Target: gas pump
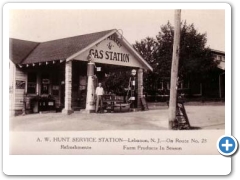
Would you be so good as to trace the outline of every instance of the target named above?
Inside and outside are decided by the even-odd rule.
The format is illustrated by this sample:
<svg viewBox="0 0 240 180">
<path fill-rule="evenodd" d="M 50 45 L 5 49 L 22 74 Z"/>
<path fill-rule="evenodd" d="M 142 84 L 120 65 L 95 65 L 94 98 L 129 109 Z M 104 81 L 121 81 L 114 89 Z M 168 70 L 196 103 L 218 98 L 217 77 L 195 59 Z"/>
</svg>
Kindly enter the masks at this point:
<svg viewBox="0 0 240 180">
<path fill-rule="evenodd" d="M 136 71 L 134 68 L 131 72 L 131 75 L 129 79 L 129 85 L 128 90 L 130 90 L 130 99 L 129 97 L 130 105 L 131 109 L 134 109 L 135 107 L 135 93 L 136 83 L 136 79 L 135 74 L 136 76 Z M 127 95 L 128 97 L 128 92 Z"/>
</svg>

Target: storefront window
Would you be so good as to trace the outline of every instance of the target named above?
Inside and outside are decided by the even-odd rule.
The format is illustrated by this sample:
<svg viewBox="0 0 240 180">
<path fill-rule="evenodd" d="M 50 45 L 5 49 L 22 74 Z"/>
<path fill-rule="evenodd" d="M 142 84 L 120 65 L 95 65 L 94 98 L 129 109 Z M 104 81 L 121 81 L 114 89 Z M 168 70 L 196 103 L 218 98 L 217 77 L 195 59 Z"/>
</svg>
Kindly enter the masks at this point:
<svg viewBox="0 0 240 180">
<path fill-rule="evenodd" d="M 28 73 L 28 78 L 27 89 L 27 93 L 30 94 L 35 94 L 36 92 L 37 77 L 37 74 L 35 73 Z"/>
</svg>

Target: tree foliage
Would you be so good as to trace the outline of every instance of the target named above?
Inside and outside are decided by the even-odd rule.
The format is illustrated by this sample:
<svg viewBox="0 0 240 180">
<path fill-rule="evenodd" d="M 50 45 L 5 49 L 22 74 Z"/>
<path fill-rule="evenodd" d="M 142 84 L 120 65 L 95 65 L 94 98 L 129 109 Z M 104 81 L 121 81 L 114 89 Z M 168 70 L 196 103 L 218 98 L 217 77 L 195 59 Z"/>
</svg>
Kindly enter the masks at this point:
<svg viewBox="0 0 240 180">
<path fill-rule="evenodd" d="M 105 79 L 104 84 L 105 84 L 105 88 L 106 92 L 111 93 L 113 93 L 117 95 L 124 95 L 126 94 L 126 90 L 124 89 L 128 88 L 129 84 L 130 71 L 111 71 L 113 72 L 109 72 L 109 73 Z"/>
<path fill-rule="evenodd" d="M 181 24 L 180 47 L 179 70 L 179 79 L 185 79 L 202 81 L 208 78 L 209 74 L 214 73 L 217 69 L 217 62 L 214 61 L 210 48 L 206 47 L 207 39 L 206 33 L 202 34 L 197 31 L 193 24 L 188 25 L 185 20 L 185 22 Z M 156 38 L 147 37 L 147 38 L 135 43 L 133 46 L 140 54 L 153 68 L 153 72 L 148 72 L 145 76 L 145 89 L 153 89 L 155 84 L 160 81 L 169 80 L 171 70 L 172 56 L 173 45 L 174 31 L 174 27 L 168 22 L 167 24 L 160 27 L 160 32 L 156 36 Z"/>
</svg>

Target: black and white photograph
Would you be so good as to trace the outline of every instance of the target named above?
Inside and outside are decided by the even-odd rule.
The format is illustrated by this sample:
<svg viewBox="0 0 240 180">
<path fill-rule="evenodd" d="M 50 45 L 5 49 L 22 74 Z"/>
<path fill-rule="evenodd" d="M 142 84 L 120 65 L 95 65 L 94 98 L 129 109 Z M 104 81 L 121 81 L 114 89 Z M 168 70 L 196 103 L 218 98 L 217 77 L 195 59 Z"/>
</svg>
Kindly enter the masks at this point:
<svg viewBox="0 0 240 180">
<path fill-rule="evenodd" d="M 10 154 L 16 155 L 67 154 L 139 154 L 162 154 L 166 155 L 177 154 L 219 154 L 215 147 L 216 141 L 225 131 L 225 9 L 55 9 L 9 9 L 9 110 Z"/>
<path fill-rule="evenodd" d="M 2 104 L 3 108 L 3 174 L 8 175 L 229 175 L 234 169 L 232 165 L 232 157 L 237 152 L 238 144 L 232 128 L 238 127 L 235 122 L 237 110 L 231 107 L 237 102 L 237 97 L 232 100 L 232 89 L 233 82 L 232 73 L 237 71 L 237 63 L 232 55 L 237 37 L 231 28 L 235 19 L 231 15 L 236 12 L 228 3 L 100 3 L 7 3 L 3 5 L 3 32 L 2 36 L 3 64 L 2 74 L 3 86 Z"/>
</svg>

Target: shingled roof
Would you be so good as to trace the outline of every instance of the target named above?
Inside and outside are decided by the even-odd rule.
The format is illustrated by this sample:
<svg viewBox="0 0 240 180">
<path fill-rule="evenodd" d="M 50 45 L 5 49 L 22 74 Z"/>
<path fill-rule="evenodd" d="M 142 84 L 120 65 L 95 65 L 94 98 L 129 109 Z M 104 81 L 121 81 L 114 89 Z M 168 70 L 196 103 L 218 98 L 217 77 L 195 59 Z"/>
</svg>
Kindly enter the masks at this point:
<svg viewBox="0 0 240 180">
<path fill-rule="evenodd" d="M 39 43 L 34 42 L 28 43 L 22 43 L 23 45 L 22 46 L 20 42 L 17 46 L 10 47 L 11 51 L 10 52 L 10 58 L 14 63 L 19 64 L 24 64 L 37 63 L 50 61 L 57 60 L 65 60 L 72 55 L 80 51 L 104 36 L 108 34 L 114 30 L 109 30 L 105 31 L 88 34 L 72 37 L 61 39 L 55 40 Z M 23 56 L 23 52 L 21 55 L 22 49 L 24 53 L 28 55 Z M 14 43 L 10 43 L 10 46 L 16 44 Z M 20 55 L 20 57 L 19 58 L 16 56 Z M 30 48 L 30 45 L 32 45 L 32 48 Z M 16 41 L 20 41 L 22 40 L 18 40 Z"/>
<path fill-rule="evenodd" d="M 16 64 L 21 64 L 27 57 L 39 44 L 40 43 L 35 42 L 22 40 L 11 38 L 9 40 L 9 57 L 12 62 Z"/>
<path fill-rule="evenodd" d="M 76 36 L 72 37 L 49 41 L 40 43 L 15 39 L 10 38 L 10 60 L 21 67 L 21 65 L 26 65 L 51 61 L 64 60 L 68 61 L 74 59 L 78 55 L 85 51 L 89 48 L 100 42 L 111 35 L 115 33 L 119 36 L 123 36 L 115 29 L 111 29 L 113 30 L 108 30 L 99 32 Z M 122 37 L 122 42 L 126 47 L 129 51 L 131 53 L 136 57 L 143 66 L 147 69 L 153 70 L 151 66 L 139 55 L 129 42 L 126 41 L 124 37 Z"/>
</svg>

